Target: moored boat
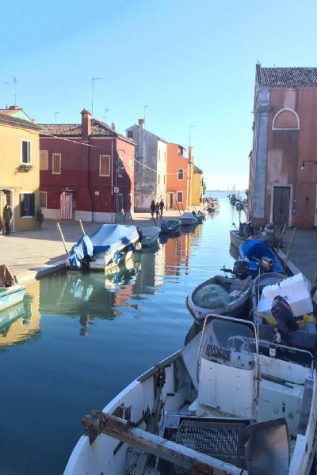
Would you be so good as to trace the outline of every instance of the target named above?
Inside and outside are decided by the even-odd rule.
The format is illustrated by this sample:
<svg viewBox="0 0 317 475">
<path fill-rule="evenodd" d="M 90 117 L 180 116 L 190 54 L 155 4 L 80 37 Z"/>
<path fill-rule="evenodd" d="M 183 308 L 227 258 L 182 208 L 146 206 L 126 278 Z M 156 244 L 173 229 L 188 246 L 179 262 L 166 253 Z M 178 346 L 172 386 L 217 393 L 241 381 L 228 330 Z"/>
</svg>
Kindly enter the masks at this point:
<svg viewBox="0 0 317 475">
<path fill-rule="evenodd" d="M 239 245 L 239 253 L 242 259 L 245 259 L 248 263 L 249 271 L 251 276 L 256 277 L 261 271 L 266 272 L 275 272 L 284 273 L 282 265 L 279 261 L 277 256 L 269 246 L 264 242 L 260 240 L 251 240 Z"/>
<path fill-rule="evenodd" d="M 155 245 L 158 241 L 159 236 L 162 229 L 156 226 L 142 226 L 140 230 L 141 234 L 141 238 L 140 240 L 142 247 L 150 247 Z"/>
<path fill-rule="evenodd" d="M 161 232 L 170 236 L 173 236 L 179 233 L 182 222 L 178 219 L 162 219 L 161 224 Z"/>
<path fill-rule="evenodd" d="M 71 250 L 68 256 L 67 263 L 68 268 L 73 269 L 106 270 L 125 262 L 132 257 L 135 250 L 140 250 L 139 235 L 137 228 L 131 225 L 107 224 L 103 224 L 96 232 L 89 236 L 85 234 Z"/>
<path fill-rule="evenodd" d="M 181 225 L 184 226 L 194 225 L 199 223 L 199 221 L 195 215 L 191 212 L 184 212 L 179 218 L 181 222 Z"/>
<path fill-rule="evenodd" d="M 237 474 L 308 475 L 315 459 L 316 427 L 317 413 L 316 368 L 311 353 L 277 344 L 274 352 L 270 351 L 270 341 L 260 340 L 254 323 L 223 316 L 210 315 L 203 328 L 183 349 L 167 358 L 132 382 L 101 410 L 84 417 L 85 433 L 76 444 L 63 475 L 87 475 L 101 473 L 108 475 L 154 474 L 158 475 L 194 473 L 200 467 L 199 473 Z"/>
<path fill-rule="evenodd" d="M 247 278 L 243 280 L 219 275 L 216 275 L 198 285 L 188 296 L 186 300 L 186 304 L 189 311 L 194 318 L 201 321 L 210 313 L 215 313 L 239 317 L 243 315 L 248 317 L 249 313 L 249 302 L 252 283 L 251 278 Z"/>
<path fill-rule="evenodd" d="M 0 265 L 0 312 L 22 301 L 24 297 L 25 291 L 25 287 L 19 284 L 6 265 Z"/>
</svg>

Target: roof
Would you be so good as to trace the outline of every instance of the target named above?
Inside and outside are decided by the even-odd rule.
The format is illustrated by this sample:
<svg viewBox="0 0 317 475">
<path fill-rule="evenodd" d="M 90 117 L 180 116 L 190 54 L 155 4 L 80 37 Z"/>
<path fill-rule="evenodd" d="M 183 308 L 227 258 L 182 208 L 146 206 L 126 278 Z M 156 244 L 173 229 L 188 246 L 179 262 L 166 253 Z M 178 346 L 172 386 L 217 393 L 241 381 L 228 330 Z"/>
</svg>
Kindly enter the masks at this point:
<svg viewBox="0 0 317 475">
<path fill-rule="evenodd" d="M 317 68 L 299 67 L 281 67 L 263 68 L 258 64 L 256 68 L 256 80 L 259 85 L 265 85 L 275 87 L 317 86 Z"/>
<path fill-rule="evenodd" d="M 0 113 L 2 113 L 8 115 L 34 123 L 34 120 L 29 117 L 23 109 L 17 106 L 11 106 L 4 109 L 0 108 Z"/>
<path fill-rule="evenodd" d="M 200 168 L 195 165 L 194 166 L 194 172 L 199 174 L 203 174 L 203 172 Z"/>
<path fill-rule="evenodd" d="M 0 114 L 0 123 L 3 123 L 8 125 L 17 126 L 22 128 L 26 128 L 36 130 L 40 130 L 40 126 L 35 122 L 31 122 L 31 121 L 12 116 L 11 114 L 3 113 L 1 109 Z"/>
<path fill-rule="evenodd" d="M 127 128 L 126 130 L 129 130 L 135 127 L 137 127 L 143 129 L 146 133 L 150 134 L 160 141 L 166 143 L 166 144 L 170 143 L 168 142 L 155 134 L 151 132 L 147 129 L 146 129 L 140 125 L 138 124 L 134 124 L 134 125 Z"/>
<path fill-rule="evenodd" d="M 52 136 L 73 137 L 82 137 L 82 124 L 40 124 L 41 130 L 40 135 L 43 137 L 48 136 L 48 137 Z M 107 124 L 101 121 L 92 118 L 92 124 L 90 137 L 117 137 L 125 141 L 135 145 L 134 141 L 121 134 L 118 133 L 114 130 Z"/>
</svg>

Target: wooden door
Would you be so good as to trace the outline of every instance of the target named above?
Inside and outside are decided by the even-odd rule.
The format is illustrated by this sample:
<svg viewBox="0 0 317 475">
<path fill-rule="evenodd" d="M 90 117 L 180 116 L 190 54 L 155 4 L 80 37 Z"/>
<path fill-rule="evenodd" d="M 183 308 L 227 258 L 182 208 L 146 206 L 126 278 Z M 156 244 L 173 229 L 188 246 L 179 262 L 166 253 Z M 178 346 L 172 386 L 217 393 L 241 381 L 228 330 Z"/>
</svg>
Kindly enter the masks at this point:
<svg viewBox="0 0 317 475">
<path fill-rule="evenodd" d="M 290 186 L 275 186 L 273 193 L 273 222 L 274 226 L 279 226 L 283 228 L 284 224 L 289 225 L 290 205 Z"/>
<path fill-rule="evenodd" d="M 61 219 L 68 220 L 72 220 L 73 218 L 73 198 L 71 193 L 63 192 L 60 197 L 60 215 Z"/>
</svg>

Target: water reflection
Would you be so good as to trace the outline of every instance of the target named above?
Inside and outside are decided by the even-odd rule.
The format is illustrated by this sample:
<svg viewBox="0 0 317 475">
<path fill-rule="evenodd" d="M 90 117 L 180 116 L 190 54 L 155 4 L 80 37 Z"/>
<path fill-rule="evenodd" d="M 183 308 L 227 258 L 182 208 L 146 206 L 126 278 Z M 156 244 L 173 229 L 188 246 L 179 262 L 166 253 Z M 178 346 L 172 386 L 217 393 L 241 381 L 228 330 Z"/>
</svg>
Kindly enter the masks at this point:
<svg viewBox="0 0 317 475">
<path fill-rule="evenodd" d="M 23 301 L 1 312 L 0 313 L 0 348 L 25 341 L 37 335 L 40 330 L 40 315 L 38 310 L 39 306 L 39 281 L 36 281 L 28 286 L 28 291 Z"/>
</svg>

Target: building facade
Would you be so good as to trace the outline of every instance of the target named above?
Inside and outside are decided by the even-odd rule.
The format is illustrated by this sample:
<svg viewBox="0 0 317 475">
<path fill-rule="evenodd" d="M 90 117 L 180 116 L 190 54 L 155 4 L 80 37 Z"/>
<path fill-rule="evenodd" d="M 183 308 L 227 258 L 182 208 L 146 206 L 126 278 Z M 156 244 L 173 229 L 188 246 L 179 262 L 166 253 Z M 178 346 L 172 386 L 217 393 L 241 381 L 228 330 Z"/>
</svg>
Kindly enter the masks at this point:
<svg viewBox="0 0 317 475">
<path fill-rule="evenodd" d="M 0 207 L 1 210 L 0 219 L 2 221 L 2 211 L 6 202 L 11 206 L 13 212 L 12 231 L 26 230 L 37 228 L 36 213 L 39 203 L 39 135 L 40 127 L 25 115 L 22 110 L 15 106 L 8 109 L 1 109 L 0 114 Z M 19 115 L 25 117 L 20 119 Z"/>
<path fill-rule="evenodd" d="M 190 165 L 188 159 L 184 157 L 185 148 L 178 144 L 168 143 L 167 146 L 167 167 L 166 208 L 169 209 L 176 210 L 189 209 L 189 192 L 190 170 Z"/>
<path fill-rule="evenodd" d="M 202 198 L 202 196 L 204 193 L 204 186 L 203 171 L 195 165 L 193 167 L 192 189 L 192 206 L 200 206 Z"/>
<path fill-rule="evenodd" d="M 135 142 L 136 146 L 135 153 L 134 182 L 134 191 L 135 195 L 134 208 L 136 212 L 149 211 L 152 200 L 159 201 L 161 199 L 166 200 L 166 179 L 167 157 L 167 142 L 144 128 L 144 120 L 140 119 L 138 125 L 133 125 L 127 129 L 127 137 Z"/>
<path fill-rule="evenodd" d="M 120 134 L 112 127 L 91 117 L 90 112 L 84 109 L 81 113 L 81 124 L 42 124 L 40 136 L 40 192 L 41 204 L 45 217 L 53 219 L 69 219 L 102 222 L 114 222 L 122 210 L 126 212 L 134 208 L 134 161 L 135 145 L 133 141 Z"/>
<path fill-rule="evenodd" d="M 270 222 L 278 226 L 290 226 L 311 227 L 317 225 L 317 137 L 316 133 L 317 121 L 317 68 L 263 68 L 258 63 L 256 70 L 254 106 L 253 145 L 250 157 L 249 188 L 248 195 L 250 214 L 255 224 L 260 225 Z"/>
</svg>

